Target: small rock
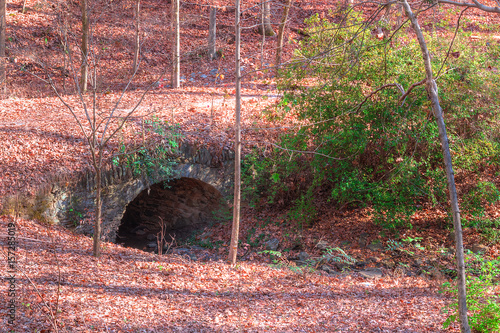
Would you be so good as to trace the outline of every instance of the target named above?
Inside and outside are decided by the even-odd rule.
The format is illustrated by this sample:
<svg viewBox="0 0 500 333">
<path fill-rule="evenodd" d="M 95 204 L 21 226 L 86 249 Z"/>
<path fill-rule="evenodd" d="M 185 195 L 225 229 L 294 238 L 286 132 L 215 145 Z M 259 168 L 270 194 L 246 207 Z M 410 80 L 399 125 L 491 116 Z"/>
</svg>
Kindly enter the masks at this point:
<svg viewBox="0 0 500 333">
<path fill-rule="evenodd" d="M 331 275 L 337 275 L 340 274 L 331 267 L 327 265 L 323 265 L 319 268 L 322 270 L 326 272 Z"/>
<path fill-rule="evenodd" d="M 381 245 L 383 244 L 379 242 L 377 243 L 372 243 L 367 246 L 371 251 L 380 251 L 384 249 L 383 245 Z"/>
<path fill-rule="evenodd" d="M 275 251 L 278 249 L 279 244 L 279 240 L 277 238 L 273 238 L 269 240 L 265 243 L 265 246 L 266 250 Z"/>
<path fill-rule="evenodd" d="M 340 262 L 336 262 L 335 264 L 334 262 L 334 266 L 340 271 L 351 270 L 353 267 L 351 265 L 344 263 Z"/>
<path fill-rule="evenodd" d="M 142 225 L 140 225 L 131 230 L 131 233 L 138 235 L 145 235 L 146 233 L 146 227 Z"/>
<path fill-rule="evenodd" d="M 321 250 L 326 250 L 328 247 L 329 246 L 327 242 L 323 240 L 321 240 L 316 244 L 316 248 L 320 249 Z"/>
<path fill-rule="evenodd" d="M 356 267 L 361 268 L 365 267 L 367 264 L 367 262 L 363 261 L 359 261 L 355 263 Z"/>
<path fill-rule="evenodd" d="M 396 265 L 396 263 L 392 260 L 385 260 L 383 263 L 385 266 L 386 267 L 391 269 L 395 267 Z"/>
<path fill-rule="evenodd" d="M 374 257 L 370 257 L 366 260 L 369 262 L 374 263 L 378 263 L 381 259 L 377 257 L 373 256 Z"/>
<path fill-rule="evenodd" d="M 370 279 L 379 278 L 383 277 L 383 274 L 381 270 L 377 268 L 371 268 L 358 272 L 364 277 Z"/>
<path fill-rule="evenodd" d="M 297 266 L 307 266 L 308 264 L 308 262 L 301 260 L 296 260 L 295 263 Z"/>
<path fill-rule="evenodd" d="M 155 242 L 151 242 L 147 244 L 147 247 L 150 248 L 155 248 L 157 247 L 157 243 Z"/>
<path fill-rule="evenodd" d="M 474 244 L 471 249 L 473 253 L 478 254 L 486 253 L 488 251 L 488 247 L 480 244 Z"/>
<path fill-rule="evenodd" d="M 364 232 L 359 235 L 358 243 L 359 247 L 363 248 L 365 247 L 367 242 L 367 238 L 369 237 L 369 234 L 365 232 Z"/>
<path fill-rule="evenodd" d="M 301 261 L 307 261 L 309 258 L 309 254 L 306 252 L 303 251 L 299 253 L 298 258 Z"/>
<path fill-rule="evenodd" d="M 186 248 L 176 248 L 172 250 L 172 253 L 175 254 L 181 255 L 188 254 L 192 251 L 191 250 Z"/>
</svg>

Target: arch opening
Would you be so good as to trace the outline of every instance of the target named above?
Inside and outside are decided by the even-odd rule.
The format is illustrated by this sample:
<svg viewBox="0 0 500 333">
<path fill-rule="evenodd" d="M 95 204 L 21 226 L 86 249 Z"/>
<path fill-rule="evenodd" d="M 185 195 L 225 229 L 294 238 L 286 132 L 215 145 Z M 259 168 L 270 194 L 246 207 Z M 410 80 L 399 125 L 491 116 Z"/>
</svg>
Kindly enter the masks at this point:
<svg viewBox="0 0 500 333">
<path fill-rule="evenodd" d="M 158 183 L 143 191 L 132 201 L 127 206 L 119 227 L 117 237 L 117 242 L 125 246 L 132 247 L 151 252 L 157 251 L 157 238 L 161 231 L 162 222 L 164 227 L 165 241 L 171 241 L 170 235 L 175 238 L 176 244 L 181 244 L 199 231 L 217 221 L 218 214 L 226 205 L 220 192 L 212 186 L 200 180 L 182 177 L 182 178 L 172 180 L 167 183 Z"/>
</svg>

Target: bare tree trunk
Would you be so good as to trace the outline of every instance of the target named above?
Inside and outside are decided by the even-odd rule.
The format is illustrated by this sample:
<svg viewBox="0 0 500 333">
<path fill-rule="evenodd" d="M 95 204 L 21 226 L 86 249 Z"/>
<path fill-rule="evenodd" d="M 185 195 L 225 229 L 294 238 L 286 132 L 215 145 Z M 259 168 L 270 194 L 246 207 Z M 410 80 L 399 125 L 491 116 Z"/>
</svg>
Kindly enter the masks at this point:
<svg viewBox="0 0 500 333">
<path fill-rule="evenodd" d="M 276 57 L 275 64 L 276 70 L 276 74 L 278 73 L 279 67 L 281 63 L 281 57 L 283 46 L 284 33 L 286 25 L 286 23 L 288 19 L 289 12 L 292 2 L 292 0 L 286 0 L 282 17 L 279 27 L 278 32 L 278 37 L 277 35 L 278 40 L 277 44 Z"/>
<path fill-rule="evenodd" d="M 210 7 L 209 24 L 209 28 L 208 49 L 209 60 L 213 60 L 217 57 L 216 48 L 216 17 L 217 7 L 212 6 Z"/>
<path fill-rule="evenodd" d="M 236 89 L 235 112 L 235 169 L 234 192 L 233 215 L 232 230 L 229 255 L 229 262 L 234 265 L 236 263 L 237 255 L 239 231 L 240 217 L 241 191 L 240 192 L 241 182 L 241 118 L 241 76 L 240 63 L 241 65 L 240 52 L 241 33 L 240 26 L 240 0 L 235 0 L 235 5 L 236 9 L 235 16 L 235 59 Z"/>
<path fill-rule="evenodd" d="M 173 61 L 172 72 L 172 76 L 171 80 L 172 88 L 180 88 L 180 30 L 179 7 L 180 3 L 179 0 L 172 0 L 172 19 L 174 26 L 173 28 L 174 32 Z"/>
<path fill-rule="evenodd" d="M 102 176 L 102 170 L 101 165 L 93 165 L 96 173 L 95 177 L 96 185 L 96 214 L 94 224 L 93 247 L 93 253 L 94 257 L 100 257 L 101 253 L 100 241 L 101 233 L 101 221 L 102 209 L 101 196 L 102 186 L 101 182 Z"/>
<path fill-rule="evenodd" d="M 262 24 L 258 29 L 259 33 L 265 36 L 274 36 L 275 34 L 271 24 L 270 13 L 270 0 L 263 0 L 262 7 Z"/>
<path fill-rule="evenodd" d="M 133 66 L 132 73 L 136 73 L 139 61 L 140 47 L 140 0 L 136 0 L 135 15 L 136 21 L 135 32 L 134 49 L 134 53 Z"/>
<path fill-rule="evenodd" d="M 345 10 L 346 9 L 352 6 L 353 6 L 354 2 L 354 0 L 344 0 L 343 6 Z"/>
<path fill-rule="evenodd" d="M 65 30 L 66 19 L 63 13 L 62 18 L 63 26 L 61 35 L 69 66 L 79 101 L 66 101 L 60 93 L 51 75 L 47 75 L 47 79 L 43 82 L 48 82 L 56 95 L 68 110 L 68 114 L 72 116 L 87 144 L 94 173 L 95 187 L 95 205 L 93 251 L 93 255 L 97 257 L 101 255 L 102 213 L 103 176 L 104 152 L 110 140 L 117 136 L 139 107 L 149 91 L 166 74 L 166 68 L 157 78 L 141 95 L 128 112 L 123 116 L 119 117 L 114 113 L 118 112 L 122 97 L 128 90 L 134 76 L 130 77 L 126 87 L 122 90 L 122 95 L 114 102 L 112 107 L 107 112 L 98 107 L 97 80 L 99 67 L 95 57 L 87 55 L 86 63 L 91 73 L 87 73 L 92 94 L 92 100 L 88 102 L 80 88 L 80 71 L 76 70 L 72 49 L 69 44 Z M 81 111 L 75 111 L 74 103 L 79 103 Z M 93 41 L 92 35 L 86 34 L 89 44 Z M 85 51 L 89 54 L 93 49 L 91 43 Z M 82 9 L 86 6 L 88 0 L 82 0 Z M 79 112 L 83 112 L 83 117 L 78 117 Z"/>
<path fill-rule="evenodd" d="M 81 0 L 80 5 L 81 5 L 82 25 L 82 37 L 81 46 L 82 62 L 81 67 L 80 88 L 82 93 L 85 93 L 87 91 L 88 79 L 88 49 L 89 31 L 88 8 L 88 0 Z"/>
<path fill-rule="evenodd" d="M 463 247 L 462 231 L 458 201 L 455 183 L 449 143 L 442 111 L 440 104 L 437 90 L 437 86 L 434 79 L 431 65 L 429 52 L 423 35 L 417 19 L 412 12 L 411 8 L 406 0 L 404 0 L 403 4 L 406 14 L 411 21 L 414 30 L 421 48 L 426 72 L 426 89 L 432 104 L 434 114 L 439 130 L 439 134 L 442 147 L 444 161 L 447 177 L 453 220 L 455 231 L 456 252 L 458 283 L 458 293 L 459 315 L 461 326 L 461 332 L 466 333 L 472 332 L 468 323 L 466 297 L 466 282 L 464 258 Z"/>
<path fill-rule="evenodd" d="M 0 92 L 4 97 L 6 93 L 6 0 L 0 0 Z"/>
<path fill-rule="evenodd" d="M 63 59 L 62 86 L 64 94 L 68 93 L 67 92 L 66 85 L 66 77 L 69 72 L 68 68 L 69 64 L 69 59 L 68 42 L 67 44 L 68 39 L 67 37 L 68 25 L 67 12 L 60 7 L 61 27 L 61 41 L 63 49 Z"/>
<path fill-rule="evenodd" d="M 22 11 L 23 15 L 25 13 L 26 9 L 26 4 L 27 0 L 23 0 Z"/>
</svg>

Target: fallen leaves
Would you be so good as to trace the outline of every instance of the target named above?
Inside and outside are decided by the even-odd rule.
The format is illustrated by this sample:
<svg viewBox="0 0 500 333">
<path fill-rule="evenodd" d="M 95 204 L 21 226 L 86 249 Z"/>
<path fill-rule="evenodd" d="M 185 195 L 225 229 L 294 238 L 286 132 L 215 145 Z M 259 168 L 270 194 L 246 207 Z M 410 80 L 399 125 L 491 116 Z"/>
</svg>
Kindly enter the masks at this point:
<svg viewBox="0 0 500 333">
<path fill-rule="evenodd" d="M 200 263 L 187 261 L 177 256 L 160 256 L 108 243 L 102 257 L 97 260 L 91 256 L 91 239 L 73 234 L 65 229 L 38 225 L 30 220 L 18 220 L 19 248 L 17 254 L 20 269 L 33 281 L 41 296 L 19 275 L 19 302 L 34 304 L 30 308 L 19 306 L 16 324 L 28 331 L 49 327 L 47 318 L 40 306 L 42 301 L 49 302 L 53 310 L 56 302 L 57 278 L 57 266 L 52 253 L 54 246 L 60 264 L 61 278 L 59 306 L 62 312 L 57 315 L 58 325 L 76 331 L 86 331 L 92 329 L 99 331 L 165 332 L 170 331 L 192 332 L 202 330 L 232 332 L 244 327 L 247 332 L 305 331 L 326 332 L 333 328 L 347 332 L 372 332 L 376 330 L 391 332 L 407 330 L 441 332 L 441 324 L 444 318 L 439 309 L 448 301 L 438 294 L 423 278 L 385 278 L 368 281 L 353 275 L 330 276 L 311 274 L 305 278 L 287 269 L 278 269 L 257 263 L 242 262 L 236 268 L 221 262 Z M 0 217 L 0 229 L 4 229 L 10 217 Z M 46 242 L 33 242 L 28 240 L 35 237 Z M 5 292 L 6 284 L 1 284 L 0 292 Z M 46 230 L 50 232 L 54 245 L 47 235 Z M 0 308 L 2 312 L 6 304 L 2 301 Z"/>
</svg>

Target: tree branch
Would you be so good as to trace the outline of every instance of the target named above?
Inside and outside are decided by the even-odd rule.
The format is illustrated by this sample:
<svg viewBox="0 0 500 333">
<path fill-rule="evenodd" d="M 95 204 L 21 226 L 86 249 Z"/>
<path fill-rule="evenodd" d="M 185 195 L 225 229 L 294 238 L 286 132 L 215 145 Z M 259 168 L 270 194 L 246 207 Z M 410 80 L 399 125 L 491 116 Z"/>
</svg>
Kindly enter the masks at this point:
<svg viewBox="0 0 500 333">
<path fill-rule="evenodd" d="M 427 79 L 424 79 L 420 81 L 412 84 L 408 89 L 408 91 L 401 96 L 399 100 L 400 103 L 404 104 L 406 98 L 411 92 L 415 87 L 425 84 L 427 81 Z"/>
<path fill-rule="evenodd" d="M 500 7 L 493 7 L 487 6 L 482 4 L 476 0 L 473 0 L 473 3 L 460 2 L 449 0 L 438 0 L 439 3 L 447 4 L 464 7 L 471 7 L 479 9 L 486 12 L 496 13 L 500 13 Z"/>
</svg>

